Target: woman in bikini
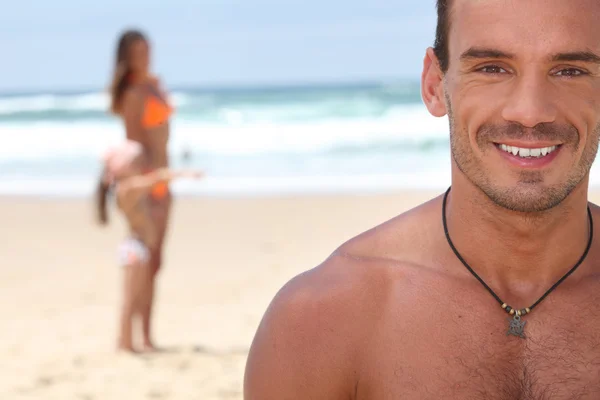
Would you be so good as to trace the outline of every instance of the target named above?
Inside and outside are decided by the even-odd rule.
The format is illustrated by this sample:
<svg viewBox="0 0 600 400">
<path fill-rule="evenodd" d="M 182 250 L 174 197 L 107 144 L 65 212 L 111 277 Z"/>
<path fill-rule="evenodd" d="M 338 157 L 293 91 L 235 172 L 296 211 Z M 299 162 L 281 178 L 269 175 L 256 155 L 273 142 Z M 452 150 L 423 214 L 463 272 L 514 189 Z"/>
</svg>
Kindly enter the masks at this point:
<svg viewBox="0 0 600 400">
<path fill-rule="evenodd" d="M 132 326 L 134 317 L 143 313 L 145 304 L 144 289 L 152 274 L 150 262 L 153 251 L 159 243 L 158 231 L 149 215 L 151 208 L 148 195 L 158 182 L 167 182 L 180 177 L 198 178 L 202 176 L 201 172 L 187 171 L 172 171 L 167 168 L 156 169 L 149 173 L 145 172 L 148 161 L 142 146 L 138 142 L 126 141 L 125 143 L 108 151 L 104 157 L 104 167 L 100 195 L 97 199 L 100 223 L 104 224 L 108 223 L 107 210 L 107 195 L 110 189 L 114 192 L 117 206 L 126 219 L 130 231 L 119 247 L 118 257 L 120 265 L 124 267 L 124 287 L 117 349 L 134 352 Z M 146 333 L 144 330 L 144 349 L 147 350 Z"/>
<path fill-rule="evenodd" d="M 148 156 L 150 170 L 169 167 L 168 153 L 169 120 L 173 110 L 168 102 L 166 93 L 162 90 L 159 80 L 150 73 L 150 45 L 145 35 L 139 31 L 131 30 L 123 33 L 118 42 L 115 67 L 111 88 L 111 112 L 123 120 L 127 139 L 140 142 Z M 163 261 L 163 247 L 170 214 L 172 196 L 167 183 L 160 181 L 151 189 L 149 203 L 150 215 L 156 226 L 157 232 L 157 241 L 150 258 L 150 276 L 143 289 L 145 299 L 142 314 L 142 322 L 144 334 L 144 345 L 147 350 L 153 350 L 154 346 L 151 336 L 151 320 L 155 288 L 155 279 Z"/>
</svg>

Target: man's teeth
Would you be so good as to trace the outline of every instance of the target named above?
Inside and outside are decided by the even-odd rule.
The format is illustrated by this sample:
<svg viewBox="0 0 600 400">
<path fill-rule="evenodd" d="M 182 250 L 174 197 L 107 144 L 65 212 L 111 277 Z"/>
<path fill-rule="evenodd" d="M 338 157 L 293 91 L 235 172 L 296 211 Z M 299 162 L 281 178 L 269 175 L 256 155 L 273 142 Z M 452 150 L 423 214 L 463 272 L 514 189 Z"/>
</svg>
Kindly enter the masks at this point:
<svg viewBox="0 0 600 400">
<path fill-rule="evenodd" d="M 556 150 L 557 146 L 546 147 L 540 148 L 521 148 L 513 146 L 509 146 L 504 144 L 500 144 L 500 148 L 504 151 L 511 153 L 516 156 L 524 157 L 525 158 L 530 157 L 534 157 L 539 158 L 551 153 Z"/>
</svg>

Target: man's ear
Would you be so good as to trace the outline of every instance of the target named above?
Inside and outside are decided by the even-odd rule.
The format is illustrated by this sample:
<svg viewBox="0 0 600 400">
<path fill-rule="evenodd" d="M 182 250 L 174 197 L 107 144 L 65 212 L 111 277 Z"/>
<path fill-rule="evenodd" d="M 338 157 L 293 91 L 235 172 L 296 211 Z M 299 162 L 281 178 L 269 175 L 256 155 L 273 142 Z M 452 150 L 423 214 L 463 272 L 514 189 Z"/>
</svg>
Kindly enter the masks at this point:
<svg viewBox="0 0 600 400">
<path fill-rule="evenodd" d="M 432 48 L 431 47 L 426 50 L 426 52 L 423 63 L 423 69 L 421 79 L 421 92 L 422 98 L 429 112 L 436 117 L 444 117 L 447 113 L 443 81 L 443 73 L 440 68 L 438 60 Z"/>
</svg>

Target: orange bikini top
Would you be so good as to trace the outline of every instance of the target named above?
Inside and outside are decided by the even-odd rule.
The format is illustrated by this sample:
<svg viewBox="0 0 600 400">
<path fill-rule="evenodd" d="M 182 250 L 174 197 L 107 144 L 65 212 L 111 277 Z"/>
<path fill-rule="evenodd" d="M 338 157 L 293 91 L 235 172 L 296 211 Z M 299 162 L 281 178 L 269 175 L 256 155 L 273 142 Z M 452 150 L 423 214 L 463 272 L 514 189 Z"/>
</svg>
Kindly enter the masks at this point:
<svg viewBox="0 0 600 400">
<path fill-rule="evenodd" d="M 163 100 L 161 95 L 153 86 L 150 89 L 152 93 L 146 97 L 141 122 L 144 128 L 153 128 L 161 125 L 169 119 L 174 110 L 165 100 Z"/>
</svg>

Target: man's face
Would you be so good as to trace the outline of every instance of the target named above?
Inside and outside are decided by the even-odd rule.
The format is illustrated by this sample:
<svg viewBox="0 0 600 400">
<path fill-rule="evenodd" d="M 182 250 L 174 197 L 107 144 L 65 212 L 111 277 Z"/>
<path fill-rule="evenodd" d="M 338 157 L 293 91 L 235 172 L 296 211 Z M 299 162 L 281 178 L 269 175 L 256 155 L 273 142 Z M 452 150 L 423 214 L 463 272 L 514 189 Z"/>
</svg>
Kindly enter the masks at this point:
<svg viewBox="0 0 600 400">
<path fill-rule="evenodd" d="M 443 77 L 436 65 L 432 50 L 428 50 L 423 77 L 423 90 L 425 101 L 432 114 L 439 116 L 449 114 L 452 155 L 455 167 L 497 204 L 508 209 L 524 212 L 543 211 L 558 205 L 587 177 L 597 151 L 600 132 L 600 0 L 454 0 L 450 17 L 449 48 L 449 69 Z"/>
</svg>

